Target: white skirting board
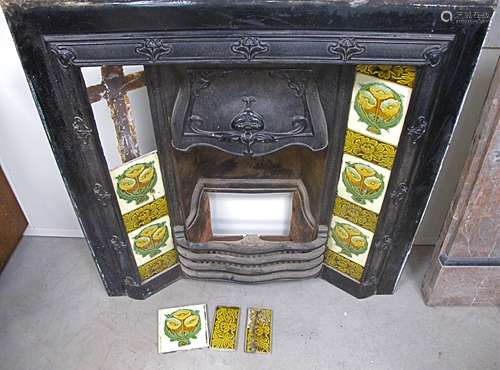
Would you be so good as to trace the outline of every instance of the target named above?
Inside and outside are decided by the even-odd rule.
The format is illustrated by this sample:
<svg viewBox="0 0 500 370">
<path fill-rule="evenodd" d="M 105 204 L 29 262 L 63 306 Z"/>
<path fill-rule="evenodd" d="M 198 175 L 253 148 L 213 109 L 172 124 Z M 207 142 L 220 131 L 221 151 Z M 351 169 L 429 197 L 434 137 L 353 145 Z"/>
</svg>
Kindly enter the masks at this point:
<svg viewBox="0 0 500 370">
<path fill-rule="evenodd" d="M 35 236 L 58 237 L 82 238 L 83 238 L 83 234 L 81 229 L 63 229 L 41 228 L 36 228 L 28 226 L 23 235 L 26 236 Z"/>
</svg>

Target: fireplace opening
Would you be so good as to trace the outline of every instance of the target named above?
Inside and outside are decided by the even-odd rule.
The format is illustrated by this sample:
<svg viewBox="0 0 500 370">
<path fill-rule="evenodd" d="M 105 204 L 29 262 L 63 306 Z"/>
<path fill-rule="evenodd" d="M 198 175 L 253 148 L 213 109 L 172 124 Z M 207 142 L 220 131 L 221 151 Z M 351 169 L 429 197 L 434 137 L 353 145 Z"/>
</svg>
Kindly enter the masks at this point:
<svg viewBox="0 0 500 370">
<path fill-rule="evenodd" d="M 318 225 L 311 212 L 309 199 L 305 185 L 300 179 L 224 179 L 200 178 L 193 191 L 190 211 L 186 221 L 186 235 L 188 240 L 193 243 L 208 243 L 222 241 L 234 241 L 270 244 L 274 242 L 287 241 L 302 243 L 306 243 L 316 238 Z"/>
<path fill-rule="evenodd" d="M 332 116 L 340 69 L 336 66 L 310 66 L 286 64 L 245 67 L 233 65 L 194 67 L 183 65 L 162 65 L 145 69 L 151 100 L 159 113 L 158 134 L 164 144 L 159 149 L 160 161 L 168 165 L 165 172 L 173 174 L 178 218 L 174 233 L 180 265 L 185 275 L 196 278 L 227 279 L 244 282 L 254 282 L 311 277 L 319 274 L 326 249 L 328 216 L 325 210 L 325 194 L 332 191 L 326 184 L 332 163 L 327 163 L 331 145 L 327 122 Z"/>
<path fill-rule="evenodd" d="M 268 178 L 264 179 L 258 178 L 228 179 L 224 178 L 199 178 L 192 193 L 191 208 L 184 227 L 176 227 L 175 233 L 180 262 L 185 274 L 195 278 L 229 279 L 244 282 L 260 282 L 272 280 L 311 277 L 320 272 L 327 234 L 327 226 L 318 224 L 312 214 L 307 189 L 303 181 L 297 178 L 285 179 Z M 227 220 L 220 216 L 221 209 L 217 209 L 224 202 L 230 203 L 225 207 L 233 208 L 240 218 L 228 228 L 221 233 L 220 228 Z M 274 230 L 262 228 L 263 224 L 257 223 L 251 227 L 259 226 L 260 230 L 246 228 L 245 222 L 252 222 L 252 214 L 258 218 L 259 212 L 261 220 L 281 227 Z M 246 220 L 241 218 L 242 208 L 251 203 L 256 212 L 248 214 Z M 262 208 L 263 204 L 276 208 L 273 212 Z M 288 220 L 288 232 L 283 228 L 284 220 Z"/>
<path fill-rule="evenodd" d="M 273 193 L 260 193 L 256 194 L 246 193 L 237 193 L 209 192 L 208 197 L 210 209 L 212 232 L 215 238 L 222 236 L 249 235 L 254 235 L 263 236 L 267 235 L 284 237 L 289 235 L 292 211 L 292 202 L 293 192 Z"/>
</svg>

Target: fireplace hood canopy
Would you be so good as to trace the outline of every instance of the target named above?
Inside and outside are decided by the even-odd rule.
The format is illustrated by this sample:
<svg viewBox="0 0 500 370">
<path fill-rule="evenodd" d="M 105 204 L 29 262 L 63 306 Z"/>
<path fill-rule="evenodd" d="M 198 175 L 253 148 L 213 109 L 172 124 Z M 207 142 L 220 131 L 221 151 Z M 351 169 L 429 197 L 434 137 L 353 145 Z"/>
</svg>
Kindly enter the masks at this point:
<svg viewBox="0 0 500 370">
<path fill-rule="evenodd" d="M 6 0 L 2 5 L 54 153 L 107 293 L 143 299 L 183 277 L 255 283 L 286 279 L 320 277 L 358 298 L 394 292 L 452 132 L 493 10 L 493 1 L 393 1 L 370 0 L 365 2 L 331 1 L 234 1 L 186 2 L 170 1 L 58 2 Z M 292 208 L 288 235 L 244 235 L 222 236 L 213 233 L 210 209 L 210 193 L 272 194 L 282 192 L 290 194 Z M 128 91 L 138 87 L 147 87 L 156 150 L 141 157 L 136 132 L 145 128 L 131 121 Z M 105 98 L 113 117 L 121 162 L 111 171 L 101 139 L 102 127 L 96 122 L 91 105 Z M 81 71 L 87 67 L 102 67 L 103 83 L 87 88 Z M 142 71 L 125 75 L 123 66 L 144 66 Z"/>
</svg>

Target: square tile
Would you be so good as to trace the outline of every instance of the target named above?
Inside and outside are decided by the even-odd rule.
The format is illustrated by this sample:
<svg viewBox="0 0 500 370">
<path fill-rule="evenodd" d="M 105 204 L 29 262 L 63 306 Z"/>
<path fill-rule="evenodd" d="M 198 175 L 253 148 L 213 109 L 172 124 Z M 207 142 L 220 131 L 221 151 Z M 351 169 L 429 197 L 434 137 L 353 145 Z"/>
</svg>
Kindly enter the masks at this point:
<svg viewBox="0 0 500 370">
<path fill-rule="evenodd" d="M 162 309 L 158 310 L 158 352 L 163 353 L 200 348 L 207 348 L 209 344 L 208 339 L 207 312 L 205 303 L 199 305 L 195 305 Z"/>
<path fill-rule="evenodd" d="M 397 146 L 404 123 L 412 91 L 410 87 L 404 86 L 396 83 L 360 73 L 356 73 L 350 105 L 350 110 L 348 120 L 348 128 L 362 134 L 393 145 Z"/>
<path fill-rule="evenodd" d="M 332 250 L 344 256 L 350 260 L 364 267 L 368 256 L 374 234 L 371 232 L 349 221 L 334 215 L 332 220 L 328 237 L 327 247 Z"/>
<path fill-rule="evenodd" d="M 167 215 L 156 220 L 128 234 L 130 243 L 137 265 L 140 266 L 166 253 L 174 248 L 173 239 L 169 216 Z"/>
<path fill-rule="evenodd" d="M 156 151 L 154 151 L 126 163 L 110 171 L 113 185 L 115 190 L 122 215 L 147 204 L 165 195 L 158 157 Z"/>
<path fill-rule="evenodd" d="M 337 194 L 343 198 L 352 202 L 362 207 L 378 214 L 380 212 L 383 202 L 391 171 L 364 160 L 344 153 L 343 157 L 340 175 L 337 190 Z"/>
</svg>

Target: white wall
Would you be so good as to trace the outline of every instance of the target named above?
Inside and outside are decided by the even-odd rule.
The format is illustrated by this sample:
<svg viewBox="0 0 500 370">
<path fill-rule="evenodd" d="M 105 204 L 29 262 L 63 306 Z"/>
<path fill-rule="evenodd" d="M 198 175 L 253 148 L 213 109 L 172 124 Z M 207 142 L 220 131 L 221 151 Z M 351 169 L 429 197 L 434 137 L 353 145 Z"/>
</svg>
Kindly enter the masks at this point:
<svg viewBox="0 0 500 370">
<path fill-rule="evenodd" d="M 31 95 L 9 30 L 2 13 L 0 17 L 0 45 L 2 56 L 0 63 L 0 163 L 14 191 L 29 222 L 26 234 L 35 235 L 81 236 L 82 234 L 68 196 L 62 181 Z"/>
<path fill-rule="evenodd" d="M 83 236 L 82 232 L 62 180 L 32 97 L 7 24 L 2 13 L 0 17 L 0 45 L 2 53 L 0 68 L 1 77 L 0 92 L 0 165 L 4 171 L 28 220 L 29 224 L 25 234 L 30 235 L 77 237 Z M 151 120 L 149 112 L 146 89 L 140 89 L 128 94 L 134 110 L 133 114 L 137 124 L 137 134 L 141 152 L 146 153 L 155 149 Z M 115 141 L 114 127 L 105 100 L 92 105 L 96 119 L 105 154 L 109 167 L 113 168 L 121 164 Z M 87 85 L 98 84 L 100 80 L 100 68 L 85 68 L 83 72 Z M 143 68 L 127 67 L 125 72 L 130 73 Z"/>
</svg>

